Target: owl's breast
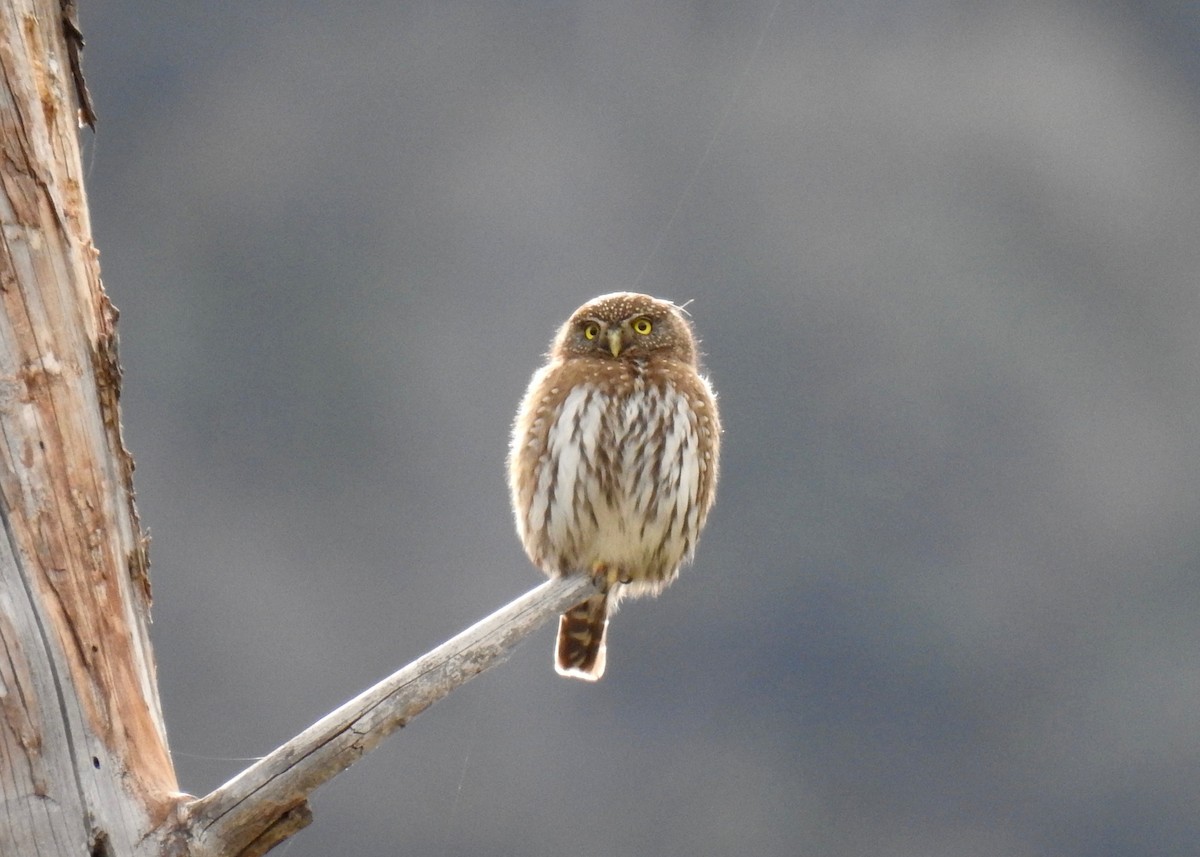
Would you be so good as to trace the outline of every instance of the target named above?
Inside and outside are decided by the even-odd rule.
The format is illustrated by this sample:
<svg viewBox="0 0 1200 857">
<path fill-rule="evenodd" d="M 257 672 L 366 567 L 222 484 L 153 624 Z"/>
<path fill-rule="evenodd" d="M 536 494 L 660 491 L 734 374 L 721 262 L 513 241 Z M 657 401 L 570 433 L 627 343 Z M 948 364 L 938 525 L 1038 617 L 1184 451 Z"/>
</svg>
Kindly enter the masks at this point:
<svg viewBox="0 0 1200 857">
<path fill-rule="evenodd" d="M 599 563 L 619 568 L 636 581 L 667 582 L 693 548 L 707 504 L 700 494 L 704 464 L 700 450 L 700 426 L 692 397 L 669 382 L 653 382 L 637 374 L 625 376 L 620 384 L 581 383 L 574 385 L 528 437 L 528 476 L 523 498 L 524 520 L 518 522 L 531 557 L 546 571 L 557 573 L 589 569 Z"/>
</svg>

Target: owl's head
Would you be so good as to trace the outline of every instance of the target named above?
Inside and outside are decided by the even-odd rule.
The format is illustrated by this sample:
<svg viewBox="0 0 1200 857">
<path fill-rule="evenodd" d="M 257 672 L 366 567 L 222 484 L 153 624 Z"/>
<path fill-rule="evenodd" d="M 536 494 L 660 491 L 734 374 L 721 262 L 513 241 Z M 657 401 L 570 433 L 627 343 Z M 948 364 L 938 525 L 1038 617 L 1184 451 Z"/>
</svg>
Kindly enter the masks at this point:
<svg viewBox="0 0 1200 857">
<path fill-rule="evenodd" d="M 616 292 L 595 298 L 577 309 L 559 331 L 552 349 L 552 355 L 560 357 L 588 356 L 612 360 L 637 360 L 655 356 L 669 357 L 695 366 L 697 360 L 695 339 L 691 327 L 682 310 L 671 302 L 636 293 Z"/>
</svg>

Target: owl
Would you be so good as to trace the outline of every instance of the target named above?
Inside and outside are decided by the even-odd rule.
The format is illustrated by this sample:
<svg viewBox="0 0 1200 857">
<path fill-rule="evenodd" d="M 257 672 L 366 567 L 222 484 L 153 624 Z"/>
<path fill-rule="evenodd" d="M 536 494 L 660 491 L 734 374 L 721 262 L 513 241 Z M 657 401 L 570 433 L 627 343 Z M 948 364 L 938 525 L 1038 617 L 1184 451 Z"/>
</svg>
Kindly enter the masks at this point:
<svg viewBox="0 0 1200 857">
<path fill-rule="evenodd" d="M 676 578 L 680 565 L 690 559 L 716 494 L 721 430 L 714 391 L 698 369 L 697 343 L 683 310 L 670 302 L 637 293 L 620 292 L 597 297 L 576 310 L 554 337 L 547 363 L 533 375 L 514 422 L 509 457 L 509 483 L 518 535 L 531 561 L 551 578 L 585 572 L 593 576 L 602 590 L 561 615 L 556 645 L 556 668 L 559 674 L 595 682 L 605 672 L 607 623 L 622 596 L 656 595 Z"/>
</svg>

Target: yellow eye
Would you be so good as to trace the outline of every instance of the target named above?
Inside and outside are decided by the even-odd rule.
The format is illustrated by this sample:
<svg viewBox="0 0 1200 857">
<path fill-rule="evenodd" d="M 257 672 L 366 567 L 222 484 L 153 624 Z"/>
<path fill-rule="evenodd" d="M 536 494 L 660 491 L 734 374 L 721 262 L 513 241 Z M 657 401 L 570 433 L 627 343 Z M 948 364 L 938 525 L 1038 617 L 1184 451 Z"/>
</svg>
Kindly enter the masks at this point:
<svg viewBox="0 0 1200 857">
<path fill-rule="evenodd" d="M 589 323 L 584 327 L 583 332 L 584 337 L 588 340 L 594 340 L 599 336 L 600 330 L 599 325 L 593 322 L 594 323 Z"/>
<path fill-rule="evenodd" d="M 632 325 L 634 331 L 641 335 L 648 335 L 652 330 L 652 323 L 650 319 L 645 317 L 642 317 L 635 320 Z"/>
</svg>

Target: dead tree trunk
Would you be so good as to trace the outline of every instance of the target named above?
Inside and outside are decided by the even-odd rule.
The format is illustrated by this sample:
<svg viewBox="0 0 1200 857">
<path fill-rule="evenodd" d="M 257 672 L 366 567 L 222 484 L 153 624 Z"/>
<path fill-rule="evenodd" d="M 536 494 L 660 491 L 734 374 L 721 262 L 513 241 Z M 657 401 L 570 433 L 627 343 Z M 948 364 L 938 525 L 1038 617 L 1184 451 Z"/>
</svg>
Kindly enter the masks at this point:
<svg viewBox="0 0 1200 857">
<path fill-rule="evenodd" d="M 147 631 L 150 599 L 146 547 L 134 502 L 131 459 L 122 444 L 118 407 L 119 380 L 113 307 L 103 292 L 84 194 L 72 58 L 64 34 L 66 11 L 57 0 L 9 0 L 0 13 L 0 226 L 0 506 L 4 527 L 0 553 L 0 854 L 22 857 L 161 853 L 147 835 L 163 828 L 178 803 L 176 779 L 168 752 Z"/>
<path fill-rule="evenodd" d="M 0 521 L 0 857 L 258 857 L 309 823 L 307 796 L 453 688 L 504 660 L 521 639 L 556 614 L 598 591 L 590 577 L 572 577 L 543 584 L 341 706 L 212 793 L 200 799 L 179 793 L 167 745 L 148 633 L 150 598 L 147 546 L 134 502 L 133 463 L 121 440 L 115 310 L 102 289 L 84 192 L 77 139 L 78 124 L 94 121 L 76 60 L 80 41 L 72 0 L 7 0 L 0 16 Z"/>
</svg>

